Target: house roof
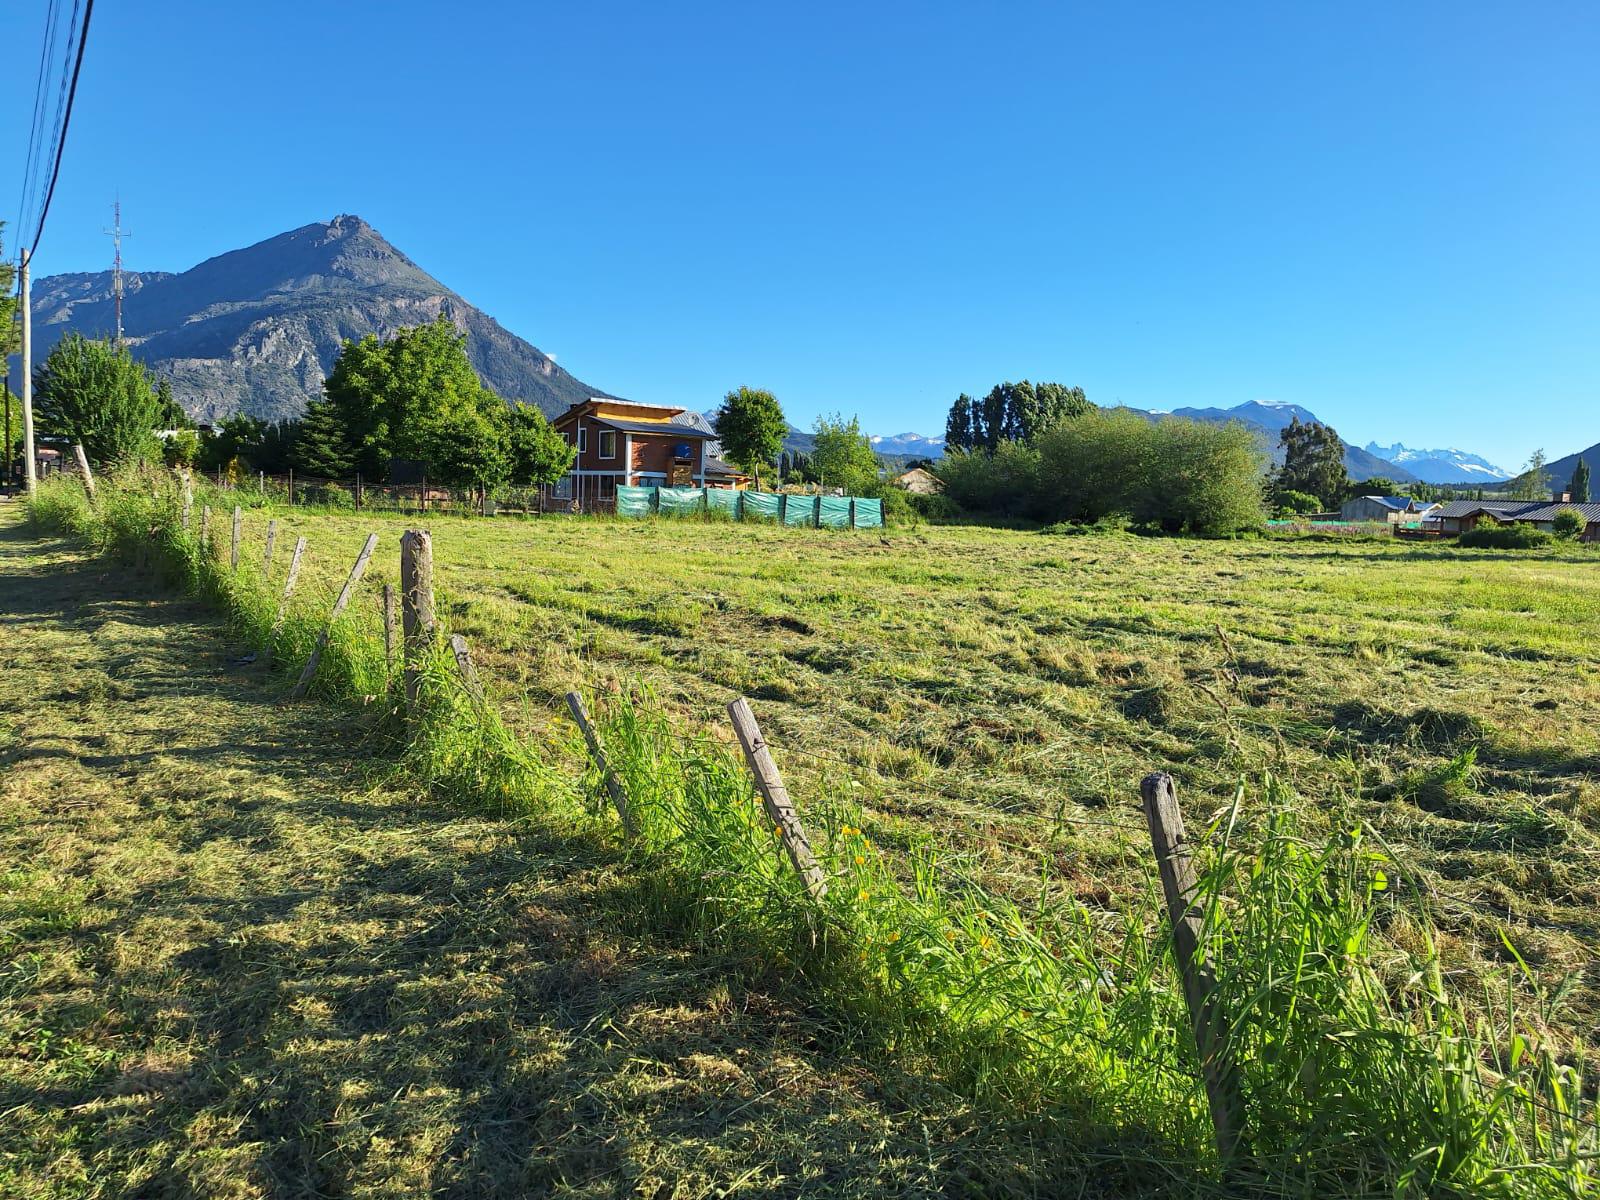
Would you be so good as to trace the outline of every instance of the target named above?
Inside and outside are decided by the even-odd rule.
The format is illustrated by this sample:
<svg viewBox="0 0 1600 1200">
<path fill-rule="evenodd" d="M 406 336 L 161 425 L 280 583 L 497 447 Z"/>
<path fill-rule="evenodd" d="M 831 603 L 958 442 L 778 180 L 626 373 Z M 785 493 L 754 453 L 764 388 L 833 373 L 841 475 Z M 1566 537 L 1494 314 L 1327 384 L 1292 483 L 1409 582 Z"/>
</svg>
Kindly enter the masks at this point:
<svg viewBox="0 0 1600 1200">
<path fill-rule="evenodd" d="M 715 436 L 695 426 L 678 420 L 668 421 L 632 421 L 596 414 L 588 418 L 597 423 L 628 433 L 656 434 L 701 440 L 709 440 Z"/>
<path fill-rule="evenodd" d="M 1572 509 L 1579 511 L 1585 518 L 1587 522 L 1600 522 L 1600 503 L 1573 503 L 1563 502 L 1537 503 L 1530 511 L 1516 513 L 1516 519 L 1521 520 L 1544 521 L 1552 520 L 1561 510 Z"/>
<path fill-rule="evenodd" d="M 1397 511 L 1406 511 L 1411 505 L 1413 500 L 1409 497 L 1393 496 L 1367 495 L 1359 498 L 1372 501 L 1387 508 Z"/>
<path fill-rule="evenodd" d="M 1557 513 L 1565 509 L 1575 509 L 1582 513 L 1588 522 L 1600 521 L 1600 503 L 1572 503 L 1543 500 L 1491 501 L 1448 501 L 1430 515 L 1443 518 L 1459 518 L 1482 512 L 1507 520 L 1530 521 L 1551 521 Z"/>
<path fill-rule="evenodd" d="M 746 473 L 738 468 L 714 456 L 708 456 L 703 462 L 703 473 L 709 475 L 736 477 L 741 477 Z"/>
</svg>

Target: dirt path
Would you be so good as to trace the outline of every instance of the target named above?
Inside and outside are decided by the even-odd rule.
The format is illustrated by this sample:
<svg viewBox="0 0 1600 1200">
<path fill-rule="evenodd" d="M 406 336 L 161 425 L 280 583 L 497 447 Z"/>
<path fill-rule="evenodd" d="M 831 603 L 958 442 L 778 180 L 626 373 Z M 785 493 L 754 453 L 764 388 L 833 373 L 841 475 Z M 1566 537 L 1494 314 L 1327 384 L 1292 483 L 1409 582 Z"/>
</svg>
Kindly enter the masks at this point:
<svg viewBox="0 0 1600 1200">
<path fill-rule="evenodd" d="M 0 1191 L 10 1197 L 118 1196 L 913 1195 L 966 1191 L 1075 1194 L 1083 1179 L 1063 1180 L 1060 1149 L 1004 1129 L 850 1043 L 848 1030 L 808 1009 L 780 982 L 658 939 L 632 916 L 631 883 L 606 849 L 530 823 L 464 815 L 362 777 L 362 728 L 342 711 L 274 705 L 279 686 L 256 672 L 206 610 L 22 525 L 17 505 L 0 513 Z"/>
</svg>

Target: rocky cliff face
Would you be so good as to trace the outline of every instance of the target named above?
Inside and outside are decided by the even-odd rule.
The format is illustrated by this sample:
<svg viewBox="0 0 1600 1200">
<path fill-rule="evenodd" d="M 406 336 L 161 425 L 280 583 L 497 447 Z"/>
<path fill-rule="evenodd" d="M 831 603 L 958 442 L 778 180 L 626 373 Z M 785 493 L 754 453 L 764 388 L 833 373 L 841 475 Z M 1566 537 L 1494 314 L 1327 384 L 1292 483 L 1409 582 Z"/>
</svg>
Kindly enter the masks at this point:
<svg viewBox="0 0 1600 1200">
<path fill-rule="evenodd" d="M 403 327 L 433 320 L 443 311 L 467 336 L 467 353 L 484 382 L 505 399 L 530 402 L 551 415 L 596 392 L 419 268 L 359 217 L 341 216 L 326 224 L 313 224 L 211 259 L 183 273 L 125 273 L 124 332 L 132 352 L 156 373 L 171 379 L 177 400 L 197 419 L 216 419 L 241 411 L 270 420 L 299 414 L 317 396 L 345 338 L 389 335 Z M 110 272 L 43 277 L 33 283 L 35 355 L 40 360 L 67 330 L 105 336 L 114 328 Z"/>
</svg>

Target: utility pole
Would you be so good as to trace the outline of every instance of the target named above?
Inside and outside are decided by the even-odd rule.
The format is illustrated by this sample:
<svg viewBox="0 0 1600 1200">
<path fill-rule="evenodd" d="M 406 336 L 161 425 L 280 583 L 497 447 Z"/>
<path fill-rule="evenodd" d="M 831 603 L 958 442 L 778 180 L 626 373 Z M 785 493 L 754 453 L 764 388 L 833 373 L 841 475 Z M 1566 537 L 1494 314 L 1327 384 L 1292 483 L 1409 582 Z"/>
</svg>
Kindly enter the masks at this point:
<svg viewBox="0 0 1600 1200">
<path fill-rule="evenodd" d="M 123 236 L 132 236 L 120 226 L 120 196 L 114 202 L 114 220 L 112 228 L 102 231 L 113 238 L 114 247 L 113 286 L 113 296 L 115 320 L 115 344 L 120 346 L 123 339 L 123 327 L 122 314 L 124 290 L 120 246 Z"/>
<path fill-rule="evenodd" d="M 26 489 L 31 498 L 37 486 L 37 468 L 33 416 L 33 390 L 31 336 L 31 296 L 30 277 L 31 251 L 23 250 L 21 256 L 21 338 L 22 404 Z"/>
</svg>

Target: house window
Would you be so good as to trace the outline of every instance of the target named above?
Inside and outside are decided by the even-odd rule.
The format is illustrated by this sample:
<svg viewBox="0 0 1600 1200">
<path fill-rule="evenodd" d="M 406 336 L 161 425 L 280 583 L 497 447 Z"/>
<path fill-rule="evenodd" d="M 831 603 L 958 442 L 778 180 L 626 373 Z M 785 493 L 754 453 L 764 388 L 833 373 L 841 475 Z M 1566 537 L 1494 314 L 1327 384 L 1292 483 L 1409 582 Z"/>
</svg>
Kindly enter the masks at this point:
<svg viewBox="0 0 1600 1200">
<path fill-rule="evenodd" d="M 574 477 L 569 473 L 556 482 L 553 490 L 554 498 L 562 500 L 568 500 L 572 499 Z"/>
<path fill-rule="evenodd" d="M 598 455 L 599 459 L 614 459 L 616 455 L 616 432 L 612 430 L 600 430 L 599 434 Z"/>
<path fill-rule="evenodd" d="M 580 424 L 577 429 L 577 446 L 579 454 L 583 454 L 587 448 L 586 428 Z"/>
</svg>

